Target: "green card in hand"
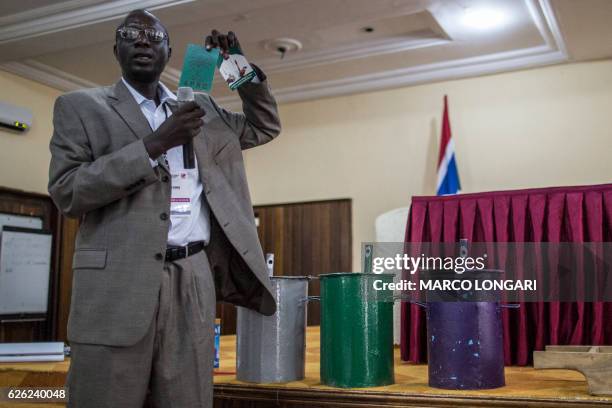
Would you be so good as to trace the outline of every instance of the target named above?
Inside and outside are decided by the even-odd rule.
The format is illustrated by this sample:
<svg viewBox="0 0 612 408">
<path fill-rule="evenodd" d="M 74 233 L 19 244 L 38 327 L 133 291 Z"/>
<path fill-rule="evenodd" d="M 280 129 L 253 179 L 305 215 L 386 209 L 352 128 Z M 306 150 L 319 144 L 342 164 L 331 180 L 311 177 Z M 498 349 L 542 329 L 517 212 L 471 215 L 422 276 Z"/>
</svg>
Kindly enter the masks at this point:
<svg viewBox="0 0 612 408">
<path fill-rule="evenodd" d="M 219 52 L 218 48 L 212 48 L 209 52 L 202 46 L 195 44 L 188 44 L 184 60 L 183 67 L 179 83 L 179 87 L 190 87 L 197 91 L 203 91 L 208 93 L 211 91 L 214 77 L 214 73 L 216 68 L 219 57 Z"/>
</svg>

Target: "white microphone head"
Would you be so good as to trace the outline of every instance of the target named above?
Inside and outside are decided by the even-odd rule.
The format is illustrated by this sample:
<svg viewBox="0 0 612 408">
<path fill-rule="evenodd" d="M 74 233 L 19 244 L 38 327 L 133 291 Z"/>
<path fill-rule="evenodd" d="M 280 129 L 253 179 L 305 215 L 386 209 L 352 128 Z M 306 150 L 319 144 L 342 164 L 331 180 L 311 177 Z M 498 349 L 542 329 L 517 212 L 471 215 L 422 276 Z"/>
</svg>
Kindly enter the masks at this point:
<svg viewBox="0 0 612 408">
<path fill-rule="evenodd" d="M 193 89 L 190 87 L 179 87 L 177 93 L 177 100 L 181 102 L 188 101 L 192 101 L 194 100 L 194 96 Z"/>
</svg>

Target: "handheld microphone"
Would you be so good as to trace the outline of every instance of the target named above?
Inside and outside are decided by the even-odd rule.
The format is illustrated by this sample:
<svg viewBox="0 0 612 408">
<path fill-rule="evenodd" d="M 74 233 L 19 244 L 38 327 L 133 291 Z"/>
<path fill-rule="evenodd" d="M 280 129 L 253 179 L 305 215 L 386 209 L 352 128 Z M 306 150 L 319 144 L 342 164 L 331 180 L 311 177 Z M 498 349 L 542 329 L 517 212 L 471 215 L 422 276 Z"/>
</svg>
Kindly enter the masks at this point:
<svg viewBox="0 0 612 408">
<path fill-rule="evenodd" d="M 185 169 L 195 169 L 195 158 L 193 146 L 193 140 L 183 145 L 183 163 Z M 177 93 L 177 101 L 179 106 L 187 102 L 194 101 L 194 95 L 192 87 L 179 87 Z"/>
</svg>

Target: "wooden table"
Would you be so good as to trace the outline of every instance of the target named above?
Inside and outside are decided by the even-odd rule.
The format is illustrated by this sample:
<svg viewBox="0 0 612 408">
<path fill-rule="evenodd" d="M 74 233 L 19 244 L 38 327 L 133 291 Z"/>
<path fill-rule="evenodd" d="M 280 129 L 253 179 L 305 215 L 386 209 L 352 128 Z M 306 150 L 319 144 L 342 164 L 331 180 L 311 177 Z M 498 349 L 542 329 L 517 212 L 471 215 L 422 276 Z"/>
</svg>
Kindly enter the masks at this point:
<svg viewBox="0 0 612 408">
<path fill-rule="evenodd" d="M 234 374 L 215 375 L 215 407 L 230 408 L 299 407 L 303 408 L 334 407 L 487 407 L 612 407 L 612 397 L 596 397 L 588 394 L 586 381 L 580 373 L 568 370 L 535 370 L 531 367 L 505 367 L 506 386 L 498 389 L 474 391 L 445 390 L 428 387 L 427 366 L 409 364 L 401 361 L 398 348 L 395 354 L 395 385 L 358 389 L 339 389 L 321 385 L 319 378 L 319 327 L 309 327 L 307 333 L 306 368 L 306 378 L 301 381 L 282 384 L 250 384 L 237 381 Z M 235 372 L 235 336 L 223 336 L 221 340 L 221 357 L 220 372 Z"/>
<path fill-rule="evenodd" d="M 221 365 L 214 377 L 215 391 L 215 407 L 222 408 L 306 407 L 310 408 L 325 407 L 510 407 L 612 407 L 612 397 L 597 397 L 589 395 L 584 377 L 575 371 L 565 370 L 535 370 L 530 367 L 506 367 L 506 386 L 498 389 L 475 391 L 443 390 L 427 387 L 427 366 L 407 364 L 399 360 L 399 350 L 396 350 L 395 369 L 396 384 L 390 386 L 361 389 L 338 389 L 321 385 L 319 379 L 319 327 L 310 327 L 307 334 L 306 378 L 301 381 L 283 384 L 251 384 L 237 381 L 235 377 L 235 336 L 221 336 Z M 69 366 L 68 360 L 62 363 L 36 363 L 0 364 L 0 386 L 62 386 Z M 27 404 L 11 405 L 0 403 L 0 408 L 12 406 L 19 408 L 29 408 L 33 407 L 56 408 L 63 407 L 63 404 Z"/>
</svg>

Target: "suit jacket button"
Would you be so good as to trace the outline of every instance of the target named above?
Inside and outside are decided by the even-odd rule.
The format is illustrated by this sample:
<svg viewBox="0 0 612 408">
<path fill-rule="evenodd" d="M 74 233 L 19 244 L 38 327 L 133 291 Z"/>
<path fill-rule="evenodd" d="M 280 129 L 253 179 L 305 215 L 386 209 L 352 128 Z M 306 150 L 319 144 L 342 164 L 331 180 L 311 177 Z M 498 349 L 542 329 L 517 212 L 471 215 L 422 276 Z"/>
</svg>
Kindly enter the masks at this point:
<svg viewBox="0 0 612 408">
<path fill-rule="evenodd" d="M 156 254 L 155 255 L 155 259 L 159 261 L 163 260 L 164 259 L 164 255 L 163 257 L 162 253 L 158 253 Z"/>
<path fill-rule="evenodd" d="M 169 181 L 169 177 L 167 175 L 163 175 L 161 180 L 163 181 L 161 182 L 167 182 Z"/>
<path fill-rule="evenodd" d="M 165 221 L 166 219 L 167 221 L 168 217 L 167 213 L 161 213 L 160 215 L 160 219 Z"/>
</svg>

